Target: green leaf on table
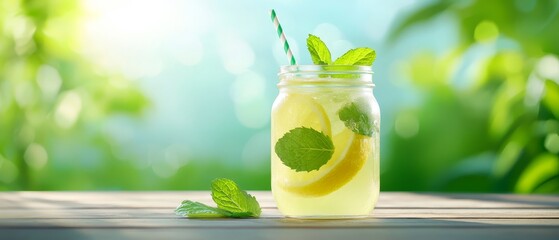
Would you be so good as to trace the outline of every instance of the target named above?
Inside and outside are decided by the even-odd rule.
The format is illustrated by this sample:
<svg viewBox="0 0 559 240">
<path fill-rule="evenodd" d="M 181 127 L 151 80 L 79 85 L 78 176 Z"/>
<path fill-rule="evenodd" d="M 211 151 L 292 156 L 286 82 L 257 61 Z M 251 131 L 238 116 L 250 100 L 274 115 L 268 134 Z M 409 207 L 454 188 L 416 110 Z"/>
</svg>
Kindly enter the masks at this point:
<svg viewBox="0 0 559 240">
<path fill-rule="evenodd" d="M 220 179 L 215 179 L 212 183 L 212 198 L 219 208 L 227 211 L 231 213 L 230 217 L 256 217 L 260 216 L 261 212 L 260 206 L 255 197 L 242 190 L 238 187 L 236 183 L 231 180 L 223 178 L 218 178 Z"/>
<path fill-rule="evenodd" d="M 370 48 L 362 47 L 363 48 L 358 48 L 352 49 L 347 52 L 343 55 L 334 61 L 333 65 L 357 65 L 368 66 L 372 65 L 376 57 L 376 51 Z"/>
<path fill-rule="evenodd" d="M 307 47 L 310 53 L 313 63 L 319 65 L 326 65 L 331 64 L 332 60 L 331 59 L 331 54 L 328 48 L 324 42 L 318 37 L 311 34 L 310 33 L 307 39 Z"/>
<path fill-rule="evenodd" d="M 214 218 L 225 217 L 231 214 L 226 211 L 212 207 L 199 202 L 196 202 L 188 200 L 185 200 L 175 209 L 175 213 L 180 216 L 188 217 L 193 218 Z"/>
<path fill-rule="evenodd" d="M 341 121 L 343 121 L 345 126 L 351 130 L 355 133 L 370 137 L 373 135 L 374 127 L 373 121 L 373 117 L 370 112 L 368 103 L 364 101 L 355 101 L 347 104 L 338 111 L 338 115 Z"/>
<path fill-rule="evenodd" d="M 212 198 L 217 205 L 217 208 L 206 205 L 202 203 L 188 200 L 184 200 L 175 210 L 176 215 L 192 218 L 210 218 L 229 217 L 234 218 L 257 217 L 261 215 L 261 209 L 255 197 L 240 189 L 232 180 L 222 178 L 220 179 L 215 179 L 212 183 Z"/>
<path fill-rule="evenodd" d="M 298 172 L 303 171 L 308 171 L 317 170 L 329 161 L 334 151 L 334 146 L 331 138 L 327 135 L 311 128 L 299 127 L 291 130 L 278 140 L 275 146 L 275 151 L 280 159 L 285 165 Z"/>
</svg>

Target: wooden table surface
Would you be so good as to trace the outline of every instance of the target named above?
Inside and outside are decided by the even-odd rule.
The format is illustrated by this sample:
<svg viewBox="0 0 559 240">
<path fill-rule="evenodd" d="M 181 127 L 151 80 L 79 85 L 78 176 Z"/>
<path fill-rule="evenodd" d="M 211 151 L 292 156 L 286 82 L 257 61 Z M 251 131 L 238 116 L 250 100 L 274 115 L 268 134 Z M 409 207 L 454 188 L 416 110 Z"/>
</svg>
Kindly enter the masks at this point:
<svg viewBox="0 0 559 240">
<path fill-rule="evenodd" d="M 375 210 L 370 218 L 350 220 L 302 220 L 285 218 L 278 212 L 270 192 L 253 192 L 263 208 L 262 217 L 255 219 L 189 219 L 176 216 L 173 211 L 182 199 L 187 199 L 212 204 L 210 192 L 0 192 L 0 239 L 187 239 L 345 239 L 427 239 L 431 240 L 440 239 L 559 239 L 559 195 L 462 194 L 436 194 L 393 192 L 383 192 Z"/>
</svg>

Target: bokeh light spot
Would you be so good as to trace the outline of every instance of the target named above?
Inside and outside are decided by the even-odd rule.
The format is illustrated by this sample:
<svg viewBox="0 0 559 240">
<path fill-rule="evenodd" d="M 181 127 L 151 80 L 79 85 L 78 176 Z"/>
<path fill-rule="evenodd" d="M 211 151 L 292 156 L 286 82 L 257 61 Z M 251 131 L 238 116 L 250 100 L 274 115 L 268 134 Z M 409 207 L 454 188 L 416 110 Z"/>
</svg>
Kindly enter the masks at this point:
<svg viewBox="0 0 559 240">
<path fill-rule="evenodd" d="M 398 135 L 403 138 L 410 138 L 416 135 L 419 131 L 419 127 L 420 127 L 418 118 L 415 114 L 407 112 L 404 112 L 399 114 L 396 118 L 395 123 L 395 130 Z"/>
<path fill-rule="evenodd" d="M 474 33 L 474 39 L 479 42 L 481 43 L 485 43 L 492 42 L 497 38 L 499 34 L 499 30 L 497 26 L 494 22 L 485 20 L 485 21 L 480 22 L 475 28 Z"/>
<path fill-rule="evenodd" d="M 344 38 L 339 28 L 333 24 L 327 23 L 322 23 L 316 27 L 313 31 L 313 35 L 318 36 L 329 48 L 332 57 L 332 61 L 343 54 L 349 50 L 353 48 L 353 44 L 345 39 Z"/>
<path fill-rule="evenodd" d="M 536 67 L 536 70 L 540 77 L 544 78 L 545 79 L 550 79 L 555 80 L 559 85 L 559 60 L 557 56 L 551 55 L 546 55 L 539 61 Z"/>
<path fill-rule="evenodd" d="M 237 34 L 228 32 L 218 35 L 218 47 L 219 53 L 222 59 L 224 67 L 229 73 L 236 74 L 240 74 L 244 72 L 253 65 L 255 56 L 252 48 L 247 41 Z"/>
<path fill-rule="evenodd" d="M 35 49 L 35 45 L 32 39 L 33 35 L 36 31 L 36 27 L 33 22 L 28 18 L 20 16 L 13 18 L 12 25 L 12 34 L 14 39 L 15 45 L 15 52 L 19 55 L 23 55 L 33 51 Z"/>
<path fill-rule="evenodd" d="M 158 176 L 162 178 L 169 178 L 176 174 L 177 169 L 172 166 L 165 161 L 158 161 L 152 163 L 152 169 L 154 173 Z"/>
<path fill-rule="evenodd" d="M 312 34 L 318 36 L 322 41 L 326 43 L 327 46 L 331 46 L 331 44 L 335 41 L 340 40 L 342 37 L 341 30 L 340 32 L 339 28 L 332 24 L 328 23 L 321 23 L 314 29 Z"/>
<path fill-rule="evenodd" d="M 535 75 L 535 74 L 531 74 L 528 78 L 528 80 L 526 85 L 526 89 L 525 102 L 526 106 L 532 107 L 537 105 L 541 99 L 543 95 L 545 88 L 544 81 Z"/>
<path fill-rule="evenodd" d="M 61 99 L 60 103 L 59 103 L 55 113 L 55 120 L 58 125 L 62 128 L 68 128 L 72 127 L 75 123 L 78 117 L 82 107 L 82 102 L 80 97 L 77 92 L 73 91 L 69 91 L 64 94 Z"/>
<path fill-rule="evenodd" d="M 237 77 L 233 83 L 230 90 L 231 96 L 235 104 L 235 112 L 238 119 L 243 126 L 250 128 L 260 128 L 265 126 L 268 122 L 270 117 L 269 110 L 269 105 L 266 100 L 265 91 L 265 78 L 259 74 L 252 72 L 248 72 Z"/>
<path fill-rule="evenodd" d="M 544 145 L 546 149 L 550 152 L 555 154 L 559 153 L 559 135 L 556 133 L 551 133 L 553 134 L 548 134 L 546 137 Z"/>
<path fill-rule="evenodd" d="M 148 156 L 151 166 L 151 168 L 155 175 L 161 178 L 169 178 L 175 175 L 179 167 L 174 161 L 170 161 L 166 156 L 165 150 L 162 149 L 154 145 L 147 147 L 149 148 L 147 156 Z"/>
<path fill-rule="evenodd" d="M 46 150 L 45 149 L 42 145 L 35 143 L 31 143 L 27 148 L 24 154 L 24 159 L 27 165 L 35 169 L 39 169 L 43 168 L 46 164 L 48 159 L 48 155 Z"/>
<path fill-rule="evenodd" d="M 187 150 L 187 146 L 180 144 L 173 144 L 169 146 L 164 150 L 164 157 L 166 162 L 170 165 L 176 168 L 179 168 L 187 164 L 189 160 L 188 152 Z"/>
<path fill-rule="evenodd" d="M 236 78 L 231 87 L 231 96 L 236 103 L 243 103 L 253 101 L 258 99 L 264 96 L 265 83 L 265 79 L 261 75 L 254 72 L 248 72 L 241 75 Z"/>
<path fill-rule="evenodd" d="M 330 49 L 332 57 L 332 61 L 334 61 L 348 51 L 354 48 L 354 45 L 350 42 L 346 40 L 336 40 L 338 41 L 334 41 L 331 45 L 331 49 Z"/>
<path fill-rule="evenodd" d="M 59 73 L 56 69 L 51 66 L 47 65 L 42 65 L 38 70 L 36 79 L 40 89 L 46 99 L 53 99 L 57 94 L 62 84 L 62 80 Z"/>
</svg>

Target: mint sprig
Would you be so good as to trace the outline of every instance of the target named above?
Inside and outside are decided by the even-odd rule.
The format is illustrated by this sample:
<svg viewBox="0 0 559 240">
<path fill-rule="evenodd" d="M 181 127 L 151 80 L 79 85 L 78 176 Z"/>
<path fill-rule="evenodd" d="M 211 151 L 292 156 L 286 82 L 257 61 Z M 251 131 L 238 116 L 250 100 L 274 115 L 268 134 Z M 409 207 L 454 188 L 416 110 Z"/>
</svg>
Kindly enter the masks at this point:
<svg viewBox="0 0 559 240">
<path fill-rule="evenodd" d="M 176 208 L 175 213 L 178 215 L 183 216 L 187 216 L 193 218 L 216 218 L 228 216 L 228 212 L 221 209 L 216 208 L 206 205 L 202 203 L 188 200 L 185 200 Z"/>
<path fill-rule="evenodd" d="M 182 201 L 180 205 L 175 209 L 175 213 L 180 216 L 195 218 L 214 218 L 227 217 L 236 218 L 259 217 L 261 213 L 261 208 L 255 197 L 240 189 L 236 183 L 231 180 L 223 178 L 215 179 L 212 183 L 212 198 L 217 205 L 217 208 L 206 205 L 202 203 L 188 200 Z"/>
<path fill-rule="evenodd" d="M 374 129 L 373 117 L 370 113 L 369 107 L 370 109 L 369 103 L 363 100 L 359 100 L 352 102 L 345 105 L 338 111 L 338 115 L 341 121 L 343 121 L 345 126 L 355 133 L 370 137 L 373 135 Z"/>
<path fill-rule="evenodd" d="M 309 172 L 313 170 L 318 170 L 320 167 L 328 162 L 332 156 L 334 151 L 334 146 L 331 138 L 327 135 L 312 128 L 299 127 L 291 130 L 276 142 L 275 147 L 275 152 L 280 159 L 285 165 L 298 172 L 303 171 Z"/>
<path fill-rule="evenodd" d="M 332 63 L 330 51 L 326 45 L 319 37 L 309 34 L 307 41 L 307 47 L 311 56 L 313 63 L 319 65 L 355 65 L 368 66 L 372 65 L 376 57 L 376 51 L 370 48 L 363 47 L 352 49 L 348 51 L 333 62 Z"/>
<path fill-rule="evenodd" d="M 307 39 L 307 47 L 310 53 L 313 63 L 319 65 L 328 65 L 332 63 L 331 56 L 331 54 L 328 48 L 324 42 L 318 37 L 311 34 L 310 33 Z"/>
<path fill-rule="evenodd" d="M 352 49 L 350 50 L 334 61 L 333 65 L 354 65 L 371 66 L 374 61 L 376 57 L 376 53 L 375 50 L 369 48 L 363 47 L 365 48 L 360 48 Z"/>
<path fill-rule="evenodd" d="M 257 201 L 254 196 L 252 196 L 246 192 L 239 189 L 239 187 L 231 180 L 223 178 L 215 179 L 212 183 L 212 198 L 219 208 L 228 211 L 232 213 L 237 217 L 256 217 L 260 215 L 261 209 Z"/>
</svg>

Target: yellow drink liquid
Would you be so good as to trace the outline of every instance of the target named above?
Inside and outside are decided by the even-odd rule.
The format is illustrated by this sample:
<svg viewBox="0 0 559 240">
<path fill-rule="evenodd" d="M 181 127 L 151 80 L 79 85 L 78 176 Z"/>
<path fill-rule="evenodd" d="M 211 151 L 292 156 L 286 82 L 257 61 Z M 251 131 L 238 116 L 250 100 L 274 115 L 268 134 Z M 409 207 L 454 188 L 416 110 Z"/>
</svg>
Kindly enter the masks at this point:
<svg viewBox="0 0 559 240">
<path fill-rule="evenodd" d="M 280 74 L 280 92 L 273 105 L 271 137 L 272 149 L 272 190 L 279 209 L 285 216 L 301 218 L 345 218 L 366 217 L 371 213 L 378 198 L 379 190 L 379 131 L 380 111 L 372 93 L 370 75 L 363 77 L 363 73 L 356 75 L 346 75 L 337 79 L 335 74 L 326 74 L 322 72 L 305 75 Z M 285 165 L 273 148 L 281 137 L 293 129 L 299 127 L 312 128 L 330 137 L 334 146 L 332 157 L 317 170 L 307 171 L 297 171 Z M 366 125 L 371 127 L 373 133 L 365 134 L 356 130 L 355 123 L 343 121 L 339 111 L 354 103 L 359 114 L 367 116 Z"/>
</svg>

